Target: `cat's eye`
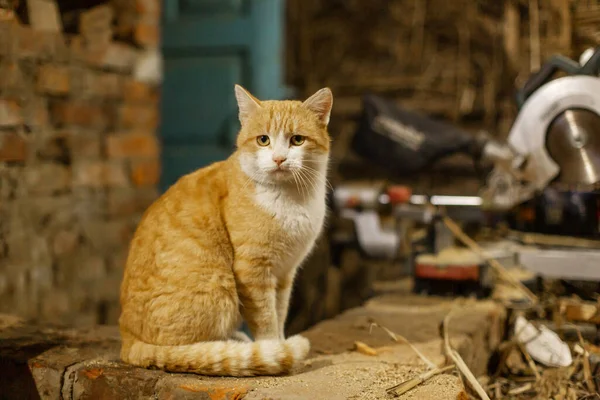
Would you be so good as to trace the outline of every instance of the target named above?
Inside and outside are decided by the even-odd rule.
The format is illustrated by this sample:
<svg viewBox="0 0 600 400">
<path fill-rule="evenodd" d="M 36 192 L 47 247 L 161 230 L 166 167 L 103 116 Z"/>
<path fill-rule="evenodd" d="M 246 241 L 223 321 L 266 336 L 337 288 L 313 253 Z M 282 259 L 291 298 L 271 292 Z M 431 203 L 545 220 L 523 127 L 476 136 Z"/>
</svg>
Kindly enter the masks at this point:
<svg viewBox="0 0 600 400">
<path fill-rule="evenodd" d="M 293 135 L 290 140 L 291 144 L 295 146 L 299 146 L 303 144 L 305 141 L 305 137 L 301 135 Z"/>
<path fill-rule="evenodd" d="M 267 146 L 270 144 L 270 140 L 269 136 L 265 135 L 262 135 L 257 137 L 257 143 L 261 146 Z"/>
</svg>

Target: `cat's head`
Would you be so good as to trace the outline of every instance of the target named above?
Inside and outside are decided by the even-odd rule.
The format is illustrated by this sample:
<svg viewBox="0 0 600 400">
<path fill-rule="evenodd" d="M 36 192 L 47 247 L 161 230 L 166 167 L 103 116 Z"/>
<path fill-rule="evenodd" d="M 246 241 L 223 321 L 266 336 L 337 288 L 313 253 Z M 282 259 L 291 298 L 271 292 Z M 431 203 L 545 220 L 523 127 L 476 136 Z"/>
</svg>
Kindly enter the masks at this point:
<svg viewBox="0 0 600 400">
<path fill-rule="evenodd" d="M 325 173 L 329 156 L 330 140 L 327 129 L 333 102 L 332 94 L 329 88 L 322 88 L 304 102 L 296 101 L 260 101 L 240 86 L 236 84 L 235 91 L 238 104 L 241 129 L 237 139 L 237 144 L 242 170 L 255 181 L 269 183 L 307 181 L 315 181 L 315 174 L 324 179 L 321 175 Z"/>
</svg>

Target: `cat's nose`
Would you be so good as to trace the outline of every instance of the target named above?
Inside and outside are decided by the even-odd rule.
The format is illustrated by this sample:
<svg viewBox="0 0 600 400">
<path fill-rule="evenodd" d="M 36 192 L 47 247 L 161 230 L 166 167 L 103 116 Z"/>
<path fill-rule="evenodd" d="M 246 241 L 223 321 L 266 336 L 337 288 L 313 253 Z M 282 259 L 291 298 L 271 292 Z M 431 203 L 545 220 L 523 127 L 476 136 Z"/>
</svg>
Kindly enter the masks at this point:
<svg viewBox="0 0 600 400">
<path fill-rule="evenodd" d="M 286 161 L 286 157 L 280 156 L 273 156 L 273 161 L 279 166 L 284 162 Z"/>
</svg>

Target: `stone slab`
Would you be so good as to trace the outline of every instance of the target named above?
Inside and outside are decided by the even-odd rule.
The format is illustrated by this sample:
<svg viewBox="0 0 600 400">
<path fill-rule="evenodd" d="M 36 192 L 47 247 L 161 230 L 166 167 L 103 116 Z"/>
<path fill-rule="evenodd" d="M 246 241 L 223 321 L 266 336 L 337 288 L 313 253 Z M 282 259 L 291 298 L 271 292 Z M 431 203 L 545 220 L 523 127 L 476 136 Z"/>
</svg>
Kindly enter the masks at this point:
<svg viewBox="0 0 600 400">
<path fill-rule="evenodd" d="M 387 335 L 379 329 L 369 330 L 371 322 L 376 322 L 405 337 L 438 366 L 445 362 L 439 328 L 443 319 L 451 310 L 453 315 L 450 325 L 451 343 L 476 375 L 482 374 L 493 350 L 500 343 L 506 312 L 499 304 L 489 301 L 456 301 L 407 295 L 384 295 L 376 298 L 331 320 L 322 322 L 304 333 L 311 341 L 313 349 L 308 359 L 290 376 L 249 378 L 215 378 L 186 374 L 177 374 L 131 367 L 118 361 L 119 341 L 117 327 L 100 327 L 83 331 L 61 327 L 41 326 L 0 314 L 0 399 L 149 399 L 172 400 L 203 399 L 212 400 L 267 399 L 385 399 L 385 389 L 417 375 L 425 369 L 425 365 L 408 345 L 393 343 Z M 403 398 L 455 399 L 462 390 L 456 375 L 447 374 L 438 376 L 406 394 Z M 352 350 L 357 339 L 378 350 L 376 356 L 365 355 Z"/>
</svg>

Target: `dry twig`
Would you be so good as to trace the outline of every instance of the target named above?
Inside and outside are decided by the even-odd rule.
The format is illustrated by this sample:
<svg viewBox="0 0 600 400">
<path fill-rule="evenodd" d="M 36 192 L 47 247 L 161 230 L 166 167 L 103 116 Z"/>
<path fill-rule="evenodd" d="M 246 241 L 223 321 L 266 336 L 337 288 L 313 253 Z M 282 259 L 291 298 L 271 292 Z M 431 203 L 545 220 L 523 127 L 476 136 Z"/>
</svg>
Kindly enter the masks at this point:
<svg viewBox="0 0 600 400">
<path fill-rule="evenodd" d="M 450 371 L 456 367 L 452 365 L 441 368 L 436 368 L 428 370 L 416 377 L 411 379 L 389 388 L 385 390 L 389 394 L 399 396 L 407 392 L 431 378 L 436 375 L 444 373 Z"/>
<path fill-rule="evenodd" d="M 486 392 L 466 364 L 458 352 L 451 348 L 448 331 L 448 324 L 450 319 L 451 313 L 450 313 L 444 318 L 443 325 L 444 346 L 447 354 L 453 361 L 460 373 L 460 374 L 464 384 L 465 378 L 482 400 L 490 400 Z"/>
<path fill-rule="evenodd" d="M 517 342 L 517 344 L 523 355 L 524 355 L 527 362 L 530 368 L 534 374 L 536 378 L 536 380 L 540 380 L 542 378 L 541 377 L 537 369 L 537 367 L 535 363 L 521 342 Z"/>
<path fill-rule="evenodd" d="M 423 362 L 427 365 L 428 369 L 434 369 L 438 368 L 437 365 L 430 360 L 425 356 L 411 343 L 407 339 L 401 335 L 397 334 L 393 332 L 387 328 L 378 324 L 374 322 L 370 326 L 370 331 L 373 326 L 378 327 L 386 332 L 391 339 L 397 343 L 401 343 L 402 342 L 408 344 L 412 350 L 416 353 Z"/>
<path fill-rule="evenodd" d="M 354 350 L 360 353 L 370 356 L 375 356 L 378 354 L 377 350 L 364 343 L 359 341 L 355 341 L 354 346 Z"/>
</svg>

